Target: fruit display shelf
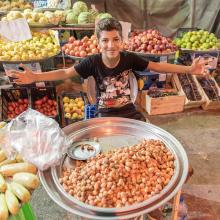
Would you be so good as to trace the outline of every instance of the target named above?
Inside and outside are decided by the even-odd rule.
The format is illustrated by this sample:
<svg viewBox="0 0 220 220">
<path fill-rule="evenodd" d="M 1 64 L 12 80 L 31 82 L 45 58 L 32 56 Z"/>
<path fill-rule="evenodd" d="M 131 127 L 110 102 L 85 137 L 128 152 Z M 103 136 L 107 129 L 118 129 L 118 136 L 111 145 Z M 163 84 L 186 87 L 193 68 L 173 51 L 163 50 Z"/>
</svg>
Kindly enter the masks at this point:
<svg viewBox="0 0 220 220">
<path fill-rule="evenodd" d="M 38 63 L 44 62 L 48 60 L 53 59 L 53 58 L 58 56 L 60 53 L 60 52 L 50 57 L 46 57 L 41 59 L 31 60 L 26 60 L 14 61 L 0 60 L 0 64 L 18 64 L 23 63 L 21 64 L 33 63 L 40 62 Z"/>
<path fill-rule="evenodd" d="M 208 52 L 220 51 L 219 49 L 213 49 L 215 48 L 211 49 L 201 50 L 196 50 L 184 48 L 182 48 L 178 49 L 184 52 L 190 53 L 201 52 L 203 53 Z"/>
<path fill-rule="evenodd" d="M 147 57 L 160 57 L 165 56 L 169 57 L 170 56 L 174 56 L 176 52 L 175 50 L 175 52 L 167 53 L 156 54 L 150 53 L 144 53 L 132 51 L 126 50 L 127 52 L 136 54 L 140 56 Z"/>
<path fill-rule="evenodd" d="M 202 107 L 204 110 L 208 110 L 213 109 L 213 110 L 220 109 L 220 89 L 217 83 L 214 78 L 214 77 L 207 78 L 199 76 L 197 76 L 195 77 L 198 82 L 198 85 L 200 88 L 206 101 L 202 106 Z"/>
<path fill-rule="evenodd" d="M 77 25 L 71 26 L 72 25 L 68 26 L 61 25 L 61 26 L 52 27 L 51 29 L 56 30 L 67 30 L 71 31 L 69 30 L 76 31 L 94 31 L 95 27 L 86 27 L 82 25 L 80 26 L 75 26 Z"/>
<path fill-rule="evenodd" d="M 196 76 L 186 74 L 182 75 L 183 74 L 177 75 L 179 74 L 174 74 L 173 77 L 174 82 L 178 90 L 180 95 L 184 95 L 185 97 L 184 109 L 197 108 L 203 105 L 206 101 L 200 86 L 199 86 L 198 82 L 195 77 Z"/>
<path fill-rule="evenodd" d="M 33 23 L 29 23 L 29 27 L 32 28 L 51 28 L 56 27 L 59 25 L 57 24 L 45 24 Z"/>
<path fill-rule="evenodd" d="M 64 24 L 61 26 L 66 27 L 72 27 L 75 28 L 73 27 L 78 28 L 93 28 L 94 30 L 95 26 L 95 23 L 89 23 L 85 24 Z"/>
<path fill-rule="evenodd" d="M 65 54 L 65 56 L 77 61 L 80 61 L 84 59 L 85 58 L 87 57 L 80 57 L 68 55 Z"/>
<path fill-rule="evenodd" d="M 0 59 L 1 63 L 19 63 L 24 61 L 31 62 L 35 62 L 47 59 L 52 57 L 60 53 L 60 45 L 58 37 L 58 33 L 55 31 L 46 29 L 42 29 L 39 31 L 31 31 L 32 37 L 33 38 L 21 41 L 14 42 L 12 41 L 7 41 L 4 39 L 0 39 Z"/>
<path fill-rule="evenodd" d="M 58 8 L 60 9 L 56 8 L 40 8 L 40 11 L 44 12 L 47 11 L 55 12 L 56 10 L 63 11 L 63 9 Z"/>
<path fill-rule="evenodd" d="M 207 51 L 215 49 L 218 49 L 217 44 L 218 40 L 214 33 L 211 33 L 205 30 L 200 29 L 202 30 L 192 31 L 186 32 L 180 37 L 175 38 L 173 42 L 180 48 L 189 49 L 187 50 L 198 51 L 196 50 L 203 51 Z"/>
</svg>

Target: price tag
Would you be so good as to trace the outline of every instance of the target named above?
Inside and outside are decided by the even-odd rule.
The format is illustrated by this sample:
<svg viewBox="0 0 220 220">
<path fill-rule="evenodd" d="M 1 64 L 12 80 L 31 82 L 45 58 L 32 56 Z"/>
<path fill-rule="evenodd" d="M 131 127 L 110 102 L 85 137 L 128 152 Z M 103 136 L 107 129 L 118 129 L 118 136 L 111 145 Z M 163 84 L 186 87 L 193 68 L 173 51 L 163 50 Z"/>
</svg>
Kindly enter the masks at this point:
<svg viewBox="0 0 220 220">
<path fill-rule="evenodd" d="M 122 26 L 122 37 L 124 41 L 128 41 L 128 37 L 131 30 L 131 23 L 122 21 L 120 21 L 120 22 Z"/>
<path fill-rule="evenodd" d="M 34 3 L 34 8 L 46 8 L 47 6 L 47 0 L 35 0 Z"/>
<path fill-rule="evenodd" d="M 19 68 L 19 64 L 7 64 L 5 63 L 4 62 L 3 67 L 5 71 L 7 76 L 7 72 L 10 70 L 22 71 Z M 35 63 L 28 63 L 24 65 L 26 66 L 32 70 L 34 72 L 41 72 L 41 68 L 39 63 L 37 62 Z M 36 83 L 36 86 L 40 87 L 44 87 L 45 85 L 45 83 L 43 82 L 38 82 L 40 83 Z M 13 80 L 14 78 L 9 77 L 9 80 L 12 84 L 13 82 Z"/>
<path fill-rule="evenodd" d="M 161 74 L 160 72 L 159 77 L 159 81 L 161 82 L 162 81 L 166 81 L 166 74 Z"/>
<path fill-rule="evenodd" d="M 167 63 L 167 56 L 160 56 L 160 62 Z"/>
<path fill-rule="evenodd" d="M 168 75 L 161 73 L 159 73 L 159 81 L 161 82 L 162 81 L 166 81 L 166 76 Z M 160 56 L 160 62 L 163 63 L 167 63 L 167 56 Z"/>
<path fill-rule="evenodd" d="M 95 4 L 91 4 L 91 9 L 92 9 L 98 12 L 97 8 L 96 8 Z"/>
</svg>

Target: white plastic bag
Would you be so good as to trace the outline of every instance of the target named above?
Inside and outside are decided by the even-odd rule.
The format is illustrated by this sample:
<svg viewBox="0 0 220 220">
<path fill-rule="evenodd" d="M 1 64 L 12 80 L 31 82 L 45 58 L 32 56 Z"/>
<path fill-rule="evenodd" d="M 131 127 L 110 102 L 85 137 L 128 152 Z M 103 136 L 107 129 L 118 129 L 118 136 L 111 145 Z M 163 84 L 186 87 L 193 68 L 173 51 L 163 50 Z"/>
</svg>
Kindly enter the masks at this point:
<svg viewBox="0 0 220 220">
<path fill-rule="evenodd" d="M 2 129 L 0 131 L 1 142 L 0 145 L 7 155 L 11 158 L 18 152 L 25 160 L 37 166 L 39 170 L 44 170 L 50 167 L 58 164 L 60 159 L 70 145 L 71 144 L 67 137 L 59 126 L 57 122 L 54 120 L 45 116 L 37 111 L 30 109 L 28 109 L 10 122 Z"/>
</svg>

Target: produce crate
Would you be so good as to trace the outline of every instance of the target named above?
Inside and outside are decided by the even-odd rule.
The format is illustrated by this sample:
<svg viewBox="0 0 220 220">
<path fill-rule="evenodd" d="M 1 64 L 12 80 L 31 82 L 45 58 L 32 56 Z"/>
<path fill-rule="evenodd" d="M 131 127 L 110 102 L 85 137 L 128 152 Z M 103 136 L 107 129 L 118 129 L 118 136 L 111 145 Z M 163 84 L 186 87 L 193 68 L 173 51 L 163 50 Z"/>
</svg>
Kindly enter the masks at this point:
<svg viewBox="0 0 220 220">
<path fill-rule="evenodd" d="M 79 121 L 84 120 L 85 114 L 85 106 L 87 102 L 85 95 L 82 92 L 78 93 L 62 92 L 61 97 L 60 95 L 60 100 L 62 111 L 62 117 L 64 120 L 64 122 L 66 126 L 75 122 Z M 65 112 L 65 108 L 66 108 L 64 105 L 64 97 L 68 97 L 70 99 L 82 98 L 84 104 L 84 108 L 82 109 L 81 107 L 81 109 L 77 107 L 77 109 L 76 110 L 81 110 L 79 111 L 84 114 L 83 115 L 81 118 L 78 118 L 75 116 L 77 118 L 68 118 L 64 115 L 69 112 Z M 70 110 L 71 117 L 72 117 L 72 116 L 74 112 L 78 114 L 79 116 L 79 113 L 75 112 L 75 110 L 73 110 L 73 108 L 68 109 Z"/>
<path fill-rule="evenodd" d="M 56 89 L 54 86 L 49 86 L 47 87 L 34 87 L 30 89 L 31 101 L 31 105 L 34 110 L 37 110 L 42 113 L 51 118 L 55 119 L 58 123 L 60 122 L 59 111 L 59 107 L 57 98 Z M 53 101 L 48 101 L 51 100 Z"/>
<path fill-rule="evenodd" d="M 203 88 L 199 82 L 199 75 L 198 77 L 197 75 L 196 80 L 198 80 L 198 84 L 202 92 L 204 97 L 205 97 L 206 102 L 203 105 L 202 103 L 202 108 L 205 110 L 209 110 L 209 109 L 211 110 L 220 109 L 220 89 L 214 78 L 214 77 L 209 78 L 214 82 L 215 88 L 216 86 L 217 92 L 218 98 L 215 100 L 211 100 L 208 96 Z"/>
<path fill-rule="evenodd" d="M 1 111 L 2 117 L 1 119 L 5 121 L 9 121 L 13 118 L 14 118 L 22 112 L 28 107 L 30 107 L 30 99 L 28 90 L 25 88 L 12 88 L 8 89 L 1 89 L 1 97 L 2 95 L 1 102 Z M 8 104 L 12 103 L 11 104 L 13 103 L 13 106 L 9 107 L 14 110 L 13 111 L 8 109 Z M 24 103 L 23 104 L 21 100 L 25 99 L 27 101 Z M 21 106 L 23 106 L 23 109 L 21 109 Z M 25 104 L 26 107 L 24 107 L 24 104 Z M 26 105 L 27 103 L 27 106 Z"/>
<path fill-rule="evenodd" d="M 173 74 L 171 75 L 168 74 L 166 79 L 166 83 L 165 81 L 164 86 L 165 88 L 160 89 L 160 91 L 166 92 L 170 92 L 177 93 L 178 91 L 175 83 L 173 78 Z M 140 106 L 144 109 L 146 110 L 146 104 L 147 106 L 146 97 L 147 95 L 149 90 L 140 90 L 142 91 L 138 91 L 138 93 L 135 103 Z"/>
<path fill-rule="evenodd" d="M 145 97 L 145 106 L 143 105 L 141 106 L 145 109 L 149 115 L 156 115 L 174 113 L 181 112 L 184 110 L 184 106 L 185 96 L 181 95 L 176 95 L 161 97 L 153 98 L 151 97 L 147 94 Z"/>
<path fill-rule="evenodd" d="M 186 93 L 184 91 L 183 86 L 182 86 L 178 76 L 177 74 L 174 74 L 173 77 L 174 82 L 178 90 L 180 95 L 184 95 L 185 96 L 185 100 L 184 109 L 196 108 L 202 106 L 206 101 L 206 100 L 204 96 L 200 86 L 199 86 L 198 82 L 195 77 L 196 76 L 192 76 L 193 79 L 196 86 L 198 92 L 201 97 L 201 100 L 196 101 L 192 101 L 189 99 L 187 97 Z"/>
</svg>

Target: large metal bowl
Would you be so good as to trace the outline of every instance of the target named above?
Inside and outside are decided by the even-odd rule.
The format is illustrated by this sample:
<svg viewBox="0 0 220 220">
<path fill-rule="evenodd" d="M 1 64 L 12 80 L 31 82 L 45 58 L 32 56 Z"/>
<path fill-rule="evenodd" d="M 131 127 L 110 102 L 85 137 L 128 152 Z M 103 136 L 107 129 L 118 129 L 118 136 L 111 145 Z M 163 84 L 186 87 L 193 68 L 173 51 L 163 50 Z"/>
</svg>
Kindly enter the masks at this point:
<svg viewBox="0 0 220 220">
<path fill-rule="evenodd" d="M 116 118 L 97 118 L 75 123 L 64 128 L 64 132 L 74 141 L 78 141 L 92 139 L 95 137 L 98 138 L 101 145 L 104 151 L 109 150 L 110 147 L 120 147 L 129 146 L 135 144 L 144 138 L 147 139 L 155 139 L 163 141 L 167 147 L 173 154 L 175 158 L 175 165 L 174 174 L 167 186 L 158 194 L 143 202 L 134 205 L 121 208 L 102 208 L 89 205 L 81 202 L 64 191 L 58 180 L 63 160 L 60 161 L 60 165 L 43 172 L 40 172 L 40 178 L 43 185 L 50 196 L 56 203 L 68 211 L 74 214 L 91 219 L 123 219 L 132 218 L 156 209 L 172 198 L 182 186 L 187 176 L 188 168 L 188 158 L 181 144 L 170 134 L 162 129 L 151 124 L 135 120 L 115 117 Z"/>
</svg>

